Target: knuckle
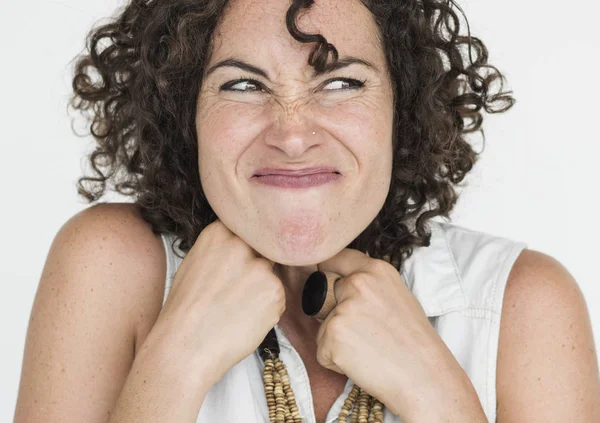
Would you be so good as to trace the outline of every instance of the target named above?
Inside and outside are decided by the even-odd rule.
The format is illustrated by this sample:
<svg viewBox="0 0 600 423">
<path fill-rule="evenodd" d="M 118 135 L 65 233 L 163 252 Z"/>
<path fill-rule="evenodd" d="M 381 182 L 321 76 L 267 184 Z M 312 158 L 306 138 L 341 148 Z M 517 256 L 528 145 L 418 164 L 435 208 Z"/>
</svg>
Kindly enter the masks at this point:
<svg viewBox="0 0 600 423">
<path fill-rule="evenodd" d="M 204 242 L 212 243 L 214 240 L 218 240 L 221 235 L 221 229 L 220 231 L 218 220 L 205 226 L 198 235 L 195 242 L 199 242 L 200 240 L 204 240 Z"/>
<path fill-rule="evenodd" d="M 263 257 L 258 257 L 256 258 L 257 266 L 259 266 L 263 272 L 271 274 L 273 273 L 273 267 L 270 261 L 267 259 Z"/>
<path fill-rule="evenodd" d="M 276 295 L 276 297 L 281 303 L 285 304 L 285 300 L 286 296 L 285 294 L 285 290 L 282 283 L 281 283 L 279 279 L 275 278 L 276 280 L 274 291 Z"/>
<path fill-rule="evenodd" d="M 371 274 L 366 272 L 357 272 L 357 273 L 350 275 L 348 282 L 352 289 L 355 290 L 358 295 L 364 296 L 371 299 L 374 294 L 374 284 L 377 282 L 373 278 Z"/>
<path fill-rule="evenodd" d="M 263 281 L 262 285 L 266 291 L 267 296 L 269 301 L 276 303 L 276 304 L 285 305 L 285 300 L 286 296 L 284 287 L 281 281 L 273 274 L 266 274 L 264 265 L 260 262 L 255 264 L 254 270 L 256 268 L 255 274 L 256 276 L 254 280 L 258 279 Z"/>
<path fill-rule="evenodd" d="M 205 230 L 207 230 L 211 237 L 219 238 L 223 238 L 227 239 L 231 233 L 227 227 L 218 219 L 217 219 L 205 227 Z"/>
<path fill-rule="evenodd" d="M 270 297 L 273 303 L 277 306 L 279 311 L 279 315 L 281 315 L 285 312 L 286 308 L 286 302 L 285 291 L 280 281 L 276 278 L 277 279 L 276 283 L 270 285 Z"/>
<path fill-rule="evenodd" d="M 317 359 L 322 366 L 329 366 L 335 363 L 338 355 L 337 349 L 339 344 L 334 336 L 330 336 L 326 338 L 328 339 L 323 338 L 323 340 L 318 347 L 317 352 Z M 330 330 L 328 327 L 328 333 Z"/>
<path fill-rule="evenodd" d="M 348 277 L 347 284 L 359 293 L 363 293 L 366 288 L 368 284 L 367 275 L 363 272 L 358 272 L 353 274 Z"/>
<path fill-rule="evenodd" d="M 286 310 L 286 304 L 285 300 L 283 300 L 280 305 L 280 315 L 282 315 Z"/>
<path fill-rule="evenodd" d="M 227 242 L 228 247 L 230 247 L 234 253 L 235 256 L 237 257 L 241 256 L 245 258 L 249 258 L 249 253 L 247 245 L 242 241 L 238 238 L 229 238 L 224 242 Z"/>
<path fill-rule="evenodd" d="M 336 305 L 336 315 L 332 319 L 337 316 L 344 316 L 349 314 L 350 310 L 348 310 L 349 304 L 348 306 L 348 301 L 342 301 Z"/>
<path fill-rule="evenodd" d="M 371 263 L 371 265 L 375 273 L 382 273 L 390 271 L 392 269 L 396 271 L 397 271 L 390 263 L 384 260 L 378 259 L 373 259 Z"/>
<path fill-rule="evenodd" d="M 326 355 L 325 351 L 325 347 L 323 345 L 319 345 L 317 349 L 317 353 L 316 355 L 317 361 L 321 366 L 325 366 L 329 363 L 326 362 L 328 361 Z"/>
<path fill-rule="evenodd" d="M 220 221 L 216 220 L 209 224 L 205 226 L 205 227 L 202 232 L 204 232 L 212 234 L 217 233 L 220 229 Z"/>
</svg>

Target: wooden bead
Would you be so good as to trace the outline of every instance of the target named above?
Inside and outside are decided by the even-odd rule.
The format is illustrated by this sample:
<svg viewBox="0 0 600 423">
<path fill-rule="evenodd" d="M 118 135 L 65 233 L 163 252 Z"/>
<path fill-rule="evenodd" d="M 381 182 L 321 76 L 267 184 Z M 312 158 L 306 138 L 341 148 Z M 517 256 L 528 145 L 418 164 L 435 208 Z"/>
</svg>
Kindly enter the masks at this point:
<svg viewBox="0 0 600 423">
<path fill-rule="evenodd" d="M 302 423 L 304 418 L 300 415 L 285 364 L 277 357 L 264 360 L 265 366 L 263 370 L 263 380 L 267 405 L 269 409 L 269 420 L 273 423 Z M 350 416 L 350 423 L 383 423 L 382 403 L 355 384 L 345 400 L 338 418 L 339 423 L 347 423 Z"/>
</svg>

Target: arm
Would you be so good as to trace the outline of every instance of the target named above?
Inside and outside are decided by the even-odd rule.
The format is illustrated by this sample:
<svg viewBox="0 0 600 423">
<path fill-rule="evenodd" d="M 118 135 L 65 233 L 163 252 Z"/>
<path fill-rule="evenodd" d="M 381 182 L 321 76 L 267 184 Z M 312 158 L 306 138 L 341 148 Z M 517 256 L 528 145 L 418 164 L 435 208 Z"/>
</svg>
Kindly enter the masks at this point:
<svg viewBox="0 0 600 423">
<path fill-rule="evenodd" d="M 136 338 L 149 332 L 160 311 L 166 270 L 164 249 L 160 238 L 155 236 L 131 204 L 101 204 L 82 211 L 63 225 L 52 244 L 43 270 L 33 305 L 26 337 L 21 377 L 14 419 L 14 423 L 57 422 L 77 422 L 100 423 L 124 421 L 196 421 L 177 412 L 179 396 L 193 384 L 187 380 L 190 369 L 172 368 L 162 360 L 171 353 L 151 330 L 134 362 Z M 202 393 L 193 400 L 201 402 Z M 118 400 L 117 414 L 113 413 Z"/>
<path fill-rule="evenodd" d="M 134 361 L 109 423 L 195 423 L 202 403 L 211 386 L 209 366 L 203 367 L 206 362 L 195 357 L 186 357 L 182 348 L 177 348 L 175 340 L 169 343 L 169 329 L 158 324 L 150 332 Z M 197 362 L 197 365 L 190 365 Z"/>
<path fill-rule="evenodd" d="M 575 280 L 561 264 L 551 257 L 535 251 L 525 250 L 516 262 L 511 272 L 505 293 L 501 322 L 497 372 L 498 423 L 537 422 L 571 422 L 590 423 L 600 421 L 600 383 L 597 360 L 590 320 L 584 298 Z"/>
</svg>

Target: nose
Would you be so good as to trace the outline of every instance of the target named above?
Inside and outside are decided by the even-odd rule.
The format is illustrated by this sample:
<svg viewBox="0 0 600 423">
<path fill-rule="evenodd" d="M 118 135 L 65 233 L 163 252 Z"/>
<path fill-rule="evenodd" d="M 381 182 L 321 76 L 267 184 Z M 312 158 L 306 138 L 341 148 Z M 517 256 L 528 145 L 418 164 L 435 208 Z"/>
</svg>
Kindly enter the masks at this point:
<svg viewBox="0 0 600 423">
<path fill-rule="evenodd" d="M 312 117 L 313 113 L 311 102 L 304 100 L 297 100 L 295 101 L 285 102 L 279 101 L 273 108 L 273 123 L 269 128 L 265 136 L 265 143 L 273 148 L 276 148 L 282 151 L 291 158 L 301 157 L 305 151 L 322 142 L 322 134 L 317 128 Z"/>
</svg>

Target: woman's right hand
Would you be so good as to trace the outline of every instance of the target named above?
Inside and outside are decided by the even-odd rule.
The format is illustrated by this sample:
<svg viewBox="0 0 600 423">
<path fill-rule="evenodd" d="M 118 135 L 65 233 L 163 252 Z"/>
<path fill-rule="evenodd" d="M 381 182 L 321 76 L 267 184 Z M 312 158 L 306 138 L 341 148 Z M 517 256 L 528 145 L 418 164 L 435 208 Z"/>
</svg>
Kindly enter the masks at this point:
<svg viewBox="0 0 600 423">
<path fill-rule="evenodd" d="M 224 225 L 220 220 L 216 220 L 202 231 L 180 265 L 174 277 L 171 290 L 152 331 L 158 326 L 167 331 L 169 342 L 175 342 L 177 347 L 182 349 L 185 357 L 204 361 L 202 368 L 209 364 L 210 376 L 215 384 L 232 367 L 257 349 L 267 334 L 278 322 L 285 309 L 285 294 L 283 284 L 273 269 L 274 263 L 258 253 Z"/>
</svg>

